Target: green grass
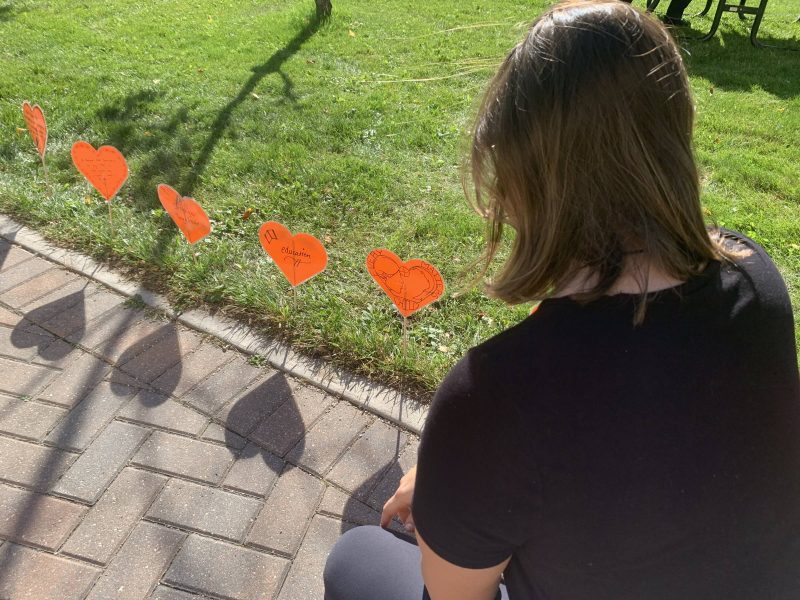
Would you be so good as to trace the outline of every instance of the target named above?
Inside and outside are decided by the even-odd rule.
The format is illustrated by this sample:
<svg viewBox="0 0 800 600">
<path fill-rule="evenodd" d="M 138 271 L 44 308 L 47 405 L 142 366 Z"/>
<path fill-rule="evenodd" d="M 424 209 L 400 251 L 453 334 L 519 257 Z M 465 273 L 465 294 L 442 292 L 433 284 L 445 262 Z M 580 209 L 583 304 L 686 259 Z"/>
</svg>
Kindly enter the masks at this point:
<svg viewBox="0 0 800 600">
<path fill-rule="evenodd" d="M 334 18 L 320 26 L 311 20 L 312 0 L 208 0 L 157 2 L 83 0 L 75 3 L 17 0 L 0 7 L 0 209 L 39 229 L 47 237 L 132 270 L 149 285 L 167 293 L 183 308 L 209 304 L 258 325 L 306 350 L 390 382 L 430 391 L 465 349 L 525 317 L 527 307 L 508 308 L 474 290 L 454 298 L 469 278 L 462 272 L 481 251 L 483 226 L 464 204 L 459 181 L 462 132 L 493 69 L 546 3 L 508 0 L 456 3 L 444 0 L 364 2 L 334 0 Z M 704 173 L 704 201 L 712 220 L 751 235 L 768 249 L 786 277 L 796 309 L 800 307 L 800 84 L 797 53 L 752 49 L 736 15 L 728 15 L 713 42 L 684 41 L 698 107 L 697 153 Z M 363 268 L 368 251 L 385 246 L 404 258 L 423 257 L 440 268 L 449 287 L 444 298 L 411 319 L 411 342 L 405 355 L 401 351 L 402 320 Z M 296 306 L 288 294 L 289 286 L 258 245 L 257 229 L 267 219 L 323 238 L 330 255 L 329 270 L 300 287 Z M 78 139 L 117 146 L 127 157 L 132 175 L 113 204 L 116 234 L 109 231 L 105 205 L 72 166 L 68 148 Z M 159 205 L 154 189 L 163 182 L 198 200 L 210 214 L 215 232 L 190 249 Z M 48 195 L 38 158 L 23 125 L 19 105 L 26 99 L 42 104 L 49 123 L 48 167 L 51 191 Z M 800 46 L 800 24 L 791 23 L 798 8 L 788 0 L 771 0 L 762 29 L 764 40 Z M 694 19 L 697 32 L 708 27 L 709 19 Z M 255 209 L 249 221 L 241 217 L 248 206 Z"/>
</svg>

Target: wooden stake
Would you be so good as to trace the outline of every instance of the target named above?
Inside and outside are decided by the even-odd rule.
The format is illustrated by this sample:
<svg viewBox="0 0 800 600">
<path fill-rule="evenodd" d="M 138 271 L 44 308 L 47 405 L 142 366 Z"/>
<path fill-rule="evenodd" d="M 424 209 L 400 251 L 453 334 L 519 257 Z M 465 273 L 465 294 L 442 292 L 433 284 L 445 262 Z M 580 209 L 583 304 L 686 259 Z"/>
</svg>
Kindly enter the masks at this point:
<svg viewBox="0 0 800 600">
<path fill-rule="evenodd" d="M 107 201 L 109 220 L 110 228 L 112 237 L 114 237 L 114 228 L 113 224 L 112 213 L 111 202 Z"/>
<path fill-rule="evenodd" d="M 407 355 L 408 339 L 409 338 L 408 331 L 408 318 L 404 316 L 403 321 L 402 346 L 403 361 L 404 363 Z"/>
</svg>

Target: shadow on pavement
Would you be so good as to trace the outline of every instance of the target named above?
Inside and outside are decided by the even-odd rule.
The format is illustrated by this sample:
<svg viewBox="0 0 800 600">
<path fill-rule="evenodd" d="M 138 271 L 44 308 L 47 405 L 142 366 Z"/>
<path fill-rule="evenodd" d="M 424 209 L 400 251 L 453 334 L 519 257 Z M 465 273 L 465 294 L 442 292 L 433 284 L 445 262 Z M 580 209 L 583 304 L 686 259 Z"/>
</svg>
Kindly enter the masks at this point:
<svg viewBox="0 0 800 600">
<path fill-rule="evenodd" d="M 294 393 L 285 374 L 281 372 L 277 372 L 268 379 L 238 399 L 229 410 L 224 423 L 227 446 L 235 448 L 237 440 L 234 435 L 245 437 L 254 435 L 261 446 L 275 454 L 284 454 L 277 438 L 299 428 L 303 429 L 301 439 L 288 450 L 303 452 L 305 441 L 305 428 L 294 397 Z M 260 453 L 260 448 L 249 443 L 238 456 L 242 458 L 251 458 Z M 265 461 L 269 468 L 280 475 L 280 468 L 277 461 L 273 464 Z M 262 422 L 269 424 L 269 430 L 260 431 L 259 426 Z M 291 464 L 287 463 L 286 470 L 293 468 Z"/>
<path fill-rule="evenodd" d="M 181 351 L 176 324 L 169 322 L 127 348 L 116 361 L 117 369 L 136 381 L 128 381 L 123 377 L 112 380 L 111 391 L 122 396 L 128 394 L 131 384 L 144 388 L 166 372 L 170 373 L 159 381 L 159 390 L 163 395 L 152 394 L 148 396 L 151 407 L 161 403 L 172 394 L 180 380 L 182 369 Z"/>
</svg>

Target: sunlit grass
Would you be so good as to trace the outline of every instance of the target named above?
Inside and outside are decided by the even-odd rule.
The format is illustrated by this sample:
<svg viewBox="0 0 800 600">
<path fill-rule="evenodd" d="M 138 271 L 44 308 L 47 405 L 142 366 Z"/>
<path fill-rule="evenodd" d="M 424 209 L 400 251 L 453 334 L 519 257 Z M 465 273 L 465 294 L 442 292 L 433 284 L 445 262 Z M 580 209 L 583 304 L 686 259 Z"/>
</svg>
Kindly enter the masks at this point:
<svg viewBox="0 0 800 600">
<path fill-rule="evenodd" d="M 388 381 L 430 390 L 465 349 L 525 317 L 527 307 L 507 308 L 473 290 L 454 298 L 469 279 L 464 270 L 481 251 L 482 224 L 464 204 L 459 179 L 462 133 L 488 77 L 546 2 L 495 0 L 491 3 L 334 1 L 334 17 L 324 25 L 312 22 L 313 2 L 178 0 L 160 3 L 124 0 L 69 3 L 22 0 L 0 6 L 0 209 L 40 229 L 47 237 L 126 267 L 185 307 L 210 304 L 292 340 L 297 346 Z M 796 310 L 800 305 L 800 84 L 797 53 L 752 49 L 736 16 L 727 14 L 719 34 L 711 43 L 684 40 L 698 108 L 697 152 L 705 180 L 704 202 L 713 221 L 744 232 L 766 246 L 787 278 Z M 449 287 L 444 298 L 412 318 L 409 350 L 401 351 L 402 321 L 364 269 L 365 256 L 375 247 L 387 247 L 404 258 L 422 257 L 440 268 Z M 322 238 L 330 255 L 329 270 L 300 287 L 296 306 L 288 294 L 289 286 L 258 245 L 257 229 L 267 219 Z M 115 233 L 109 230 L 105 206 L 71 165 L 68 149 L 76 139 L 117 146 L 127 157 L 132 174 L 114 205 Z M 215 231 L 191 250 L 158 205 L 156 184 L 167 183 L 198 200 L 210 214 Z M 23 132 L 20 105 L 25 98 L 42 105 L 49 120 L 49 195 L 30 138 Z M 761 31 L 765 41 L 800 46 L 800 24 L 793 23 L 795 6 L 788 0 L 771 0 Z M 695 34 L 708 27 L 708 18 L 694 20 Z"/>
</svg>

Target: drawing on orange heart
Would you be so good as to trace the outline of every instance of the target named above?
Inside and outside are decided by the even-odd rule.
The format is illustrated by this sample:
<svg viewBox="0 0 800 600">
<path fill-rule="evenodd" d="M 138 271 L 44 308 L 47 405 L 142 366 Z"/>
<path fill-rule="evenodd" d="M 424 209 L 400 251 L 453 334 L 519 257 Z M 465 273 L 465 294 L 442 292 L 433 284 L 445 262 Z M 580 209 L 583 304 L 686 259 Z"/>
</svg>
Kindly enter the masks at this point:
<svg viewBox="0 0 800 600">
<path fill-rule="evenodd" d="M 292 234 L 286 227 L 279 223 L 271 221 L 262 224 L 259 230 L 259 239 L 264 250 L 273 260 L 293 287 L 297 286 L 320 273 L 326 268 L 328 259 L 327 253 L 321 242 L 312 235 L 305 233 Z"/>
<path fill-rule="evenodd" d="M 404 262 L 392 252 L 386 249 L 376 249 L 369 253 L 366 263 L 368 271 L 373 278 L 394 303 L 400 313 L 406 318 L 440 298 L 444 291 L 445 285 L 441 275 L 434 266 L 420 259 L 414 259 Z"/>
<path fill-rule="evenodd" d="M 158 196 L 161 204 L 190 244 L 194 244 L 208 235 L 211 231 L 211 226 L 209 218 L 197 201 L 192 198 L 184 197 L 169 185 L 159 184 L 157 188 Z"/>
<path fill-rule="evenodd" d="M 72 146 L 71 155 L 76 168 L 103 197 L 109 203 L 125 182 L 129 173 L 127 163 L 123 155 L 115 148 L 111 146 L 103 146 L 97 149 L 87 142 L 79 141 Z"/>
<path fill-rule="evenodd" d="M 23 116 L 28 130 L 31 136 L 39 154 L 43 164 L 44 163 L 48 134 L 47 124 L 41 107 L 37 104 L 32 106 L 28 101 L 24 101 L 22 105 Z"/>
</svg>

